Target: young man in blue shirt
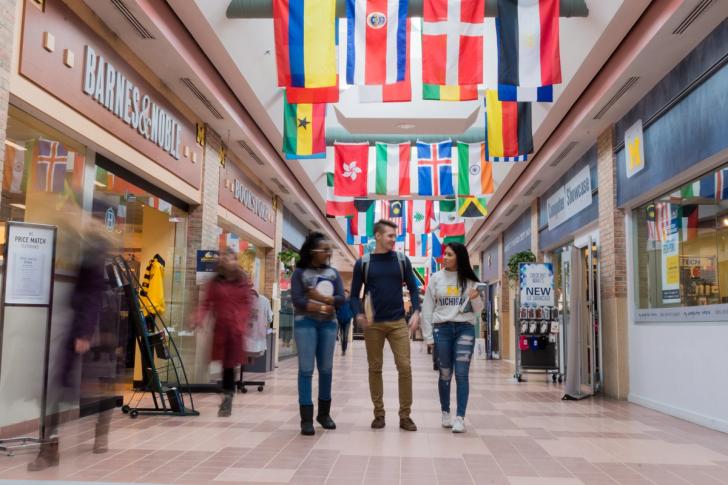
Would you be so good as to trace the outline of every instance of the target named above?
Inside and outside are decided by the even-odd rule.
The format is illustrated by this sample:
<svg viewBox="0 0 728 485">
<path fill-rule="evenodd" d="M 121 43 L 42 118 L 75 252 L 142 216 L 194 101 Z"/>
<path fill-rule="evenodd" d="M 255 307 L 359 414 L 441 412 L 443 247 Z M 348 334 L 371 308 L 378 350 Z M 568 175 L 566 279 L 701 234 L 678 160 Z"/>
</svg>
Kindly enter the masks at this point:
<svg viewBox="0 0 728 485">
<path fill-rule="evenodd" d="M 416 280 L 409 259 L 402 254 L 394 252 L 397 225 L 388 220 L 379 220 L 374 227 L 376 246 L 374 253 L 366 255 L 355 263 L 351 290 L 351 306 L 358 324 L 363 328 L 369 369 L 369 382 L 371 398 L 374 406 L 374 419 L 370 427 L 381 430 L 385 425 L 385 412 L 383 400 L 383 390 L 382 371 L 384 341 L 388 341 L 393 354 L 399 378 L 400 428 L 409 431 L 416 431 L 417 427 L 410 417 L 412 400 L 412 378 L 410 358 L 410 334 L 419 327 L 420 305 Z M 403 282 L 408 287 L 414 312 L 410 318 L 409 325 L 405 321 Z M 365 310 L 360 299 L 362 285 L 365 290 Z"/>
</svg>

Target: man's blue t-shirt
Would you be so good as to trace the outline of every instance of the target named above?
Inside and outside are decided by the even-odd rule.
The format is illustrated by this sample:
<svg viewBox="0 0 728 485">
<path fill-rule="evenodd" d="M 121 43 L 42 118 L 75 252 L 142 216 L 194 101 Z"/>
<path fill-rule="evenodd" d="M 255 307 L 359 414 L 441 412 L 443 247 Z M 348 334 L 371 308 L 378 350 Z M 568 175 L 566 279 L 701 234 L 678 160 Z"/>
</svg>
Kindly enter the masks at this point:
<svg viewBox="0 0 728 485">
<path fill-rule="evenodd" d="M 392 251 L 384 254 L 371 254 L 369 263 L 368 278 L 365 291 L 372 300 L 375 322 L 392 321 L 403 319 L 405 315 L 403 300 L 402 278 L 400 266 L 396 253 Z M 361 288 L 364 282 L 364 277 L 361 258 L 354 265 L 350 302 L 355 316 L 364 312 L 359 297 Z M 407 286 L 411 296 L 412 308 L 419 311 L 420 305 L 417 284 L 410 261 L 405 256 L 404 281 Z"/>
</svg>

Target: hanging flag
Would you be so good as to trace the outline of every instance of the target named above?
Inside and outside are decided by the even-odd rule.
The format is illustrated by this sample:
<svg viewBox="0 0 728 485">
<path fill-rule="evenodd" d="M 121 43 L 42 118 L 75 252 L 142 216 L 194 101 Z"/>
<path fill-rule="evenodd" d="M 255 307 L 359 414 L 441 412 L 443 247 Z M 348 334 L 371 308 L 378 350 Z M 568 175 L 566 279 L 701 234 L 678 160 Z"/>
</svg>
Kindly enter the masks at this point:
<svg viewBox="0 0 728 485">
<path fill-rule="evenodd" d="M 456 243 L 465 244 L 465 235 L 463 234 L 461 235 L 445 236 L 443 239 L 443 243 L 446 244 Z"/>
<path fill-rule="evenodd" d="M 560 0 L 498 0 L 498 15 L 496 19 L 496 31 L 498 43 L 498 84 L 526 87 L 551 86 L 562 82 L 560 57 L 559 32 Z"/>
<path fill-rule="evenodd" d="M 346 225 L 347 231 L 347 244 L 354 245 L 361 245 L 360 250 L 360 256 L 363 252 L 363 247 L 368 244 L 370 238 L 367 236 L 362 236 L 356 235 L 352 232 L 354 221 L 354 217 L 347 217 L 347 221 Z"/>
<path fill-rule="evenodd" d="M 289 104 L 286 93 L 284 97 L 284 126 L 283 149 L 286 159 L 321 159 L 326 158 L 325 125 L 326 104 Z"/>
<path fill-rule="evenodd" d="M 728 169 L 724 168 L 715 173 L 715 196 L 716 200 L 728 200 Z"/>
<path fill-rule="evenodd" d="M 434 258 L 442 258 L 442 244 L 438 237 L 435 233 L 430 233 L 431 239 L 431 248 L 432 246 L 431 255 Z"/>
<path fill-rule="evenodd" d="M 64 192 L 66 178 L 67 164 L 69 157 L 69 152 L 65 146 L 61 142 L 43 139 L 39 139 L 33 149 L 32 156 L 32 160 L 30 172 L 33 183 L 32 187 L 35 191 L 61 193 Z"/>
<path fill-rule="evenodd" d="M 340 196 L 365 197 L 369 194 L 367 184 L 369 145 L 368 143 L 335 143 L 334 148 L 335 152 L 334 187 L 334 194 Z"/>
<path fill-rule="evenodd" d="M 376 162 L 369 165 L 369 175 L 370 179 L 368 182 L 369 188 L 372 193 L 377 195 L 398 196 L 410 196 L 410 168 L 411 146 L 409 142 L 397 144 L 376 143 L 375 148 Z"/>
<path fill-rule="evenodd" d="M 654 242 L 660 240 L 660 235 L 657 229 L 657 210 L 655 204 L 649 204 L 646 208 L 646 220 L 648 232 L 648 241 Z"/>
<path fill-rule="evenodd" d="M 485 100 L 486 118 L 486 159 L 493 162 L 513 162 L 526 161 L 529 154 L 534 153 L 533 145 L 531 119 L 531 103 L 519 102 L 502 102 L 498 100 L 498 93 L 494 90 L 486 90 Z"/>
<path fill-rule="evenodd" d="M 431 222 L 434 217 L 434 204 L 432 200 L 408 200 L 406 212 L 407 220 L 406 226 L 409 234 L 426 234 L 431 232 Z"/>
<path fill-rule="evenodd" d="M 22 183 L 25 172 L 25 151 L 17 150 L 13 146 L 5 144 L 5 158 L 3 172 L 3 192 L 8 193 L 17 194 L 22 193 Z"/>
<path fill-rule="evenodd" d="M 400 102 L 410 102 L 412 98 L 412 93 L 410 71 L 410 54 L 409 49 L 406 49 L 405 70 L 405 77 L 403 81 L 378 85 L 357 85 L 360 103 Z M 411 40 L 411 20 L 407 18 L 406 25 L 406 36 L 408 44 Z"/>
<path fill-rule="evenodd" d="M 336 196 L 334 192 L 334 173 L 330 171 L 326 173 L 327 188 L 326 205 L 326 217 L 349 216 L 353 215 L 356 211 L 353 197 Z"/>
<path fill-rule="evenodd" d="M 681 209 L 681 215 L 682 219 L 681 223 L 682 233 L 682 241 L 689 241 L 697 239 L 698 235 L 699 213 L 699 205 L 684 205 L 680 207 Z"/>
<path fill-rule="evenodd" d="M 458 206 L 458 216 L 465 218 L 482 218 L 488 215 L 487 206 L 488 199 L 486 197 L 466 196 L 458 196 L 457 200 Z"/>
<path fill-rule="evenodd" d="M 338 79 L 336 85 L 318 88 L 306 88 L 290 87 L 286 88 L 286 96 L 289 103 L 294 104 L 306 104 L 329 103 L 337 103 L 339 100 L 339 92 Z"/>
<path fill-rule="evenodd" d="M 489 195 L 494 192 L 494 186 L 492 168 L 492 163 L 486 160 L 485 153 L 485 143 L 480 143 L 470 144 L 462 142 L 458 142 L 458 196 L 474 196 Z"/>
<path fill-rule="evenodd" d="M 453 186 L 452 165 L 452 140 L 447 140 L 436 143 L 431 143 L 417 142 L 418 167 L 418 187 L 420 196 L 451 196 L 455 194 Z"/>
<path fill-rule="evenodd" d="M 553 102 L 553 86 L 523 87 L 504 84 L 498 84 L 498 97 L 500 101 L 540 102 Z"/>
<path fill-rule="evenodd" d="M 407 239 L 407 249 L 409 257 L 423 257 L 427 256 L 428 246 L 428 234 L 408 234 Z"/>
<path fill-rule="evenodd" d="M 465 227 L 464 220 L 458 215 L 457 208 L 457 202 L 454 200 L 442 200 L 438 202 L 439 204 L 439 219 L 440 237 L 460 236 L 465 234 Z"/>
<path fill-rule="evenodd" d="M 346 6 L 347 18 L 347 83 L 361 85 L 379 85 L 390 84 L 405 80 L 406 60 L 408 46 L 407 27 L 408 0 L 347 0 Z"/>
<path fill-rule="evenodd" d="M 701 198 L 714 199 L 716 194 L 716 177 L 712 174 L 704 176 L 700 179 L 682 187 L 680 192 L 683 199 Z"/>
<path fill-rule="evenodd" d="M 426 100 L 451 101 L 461 101 L 478 100 L 478 92 L 477 85 L 449 85 L 423 84 L 423 99 Z"/>
<path fill-rule="evenodd" d="M 375 213 L 375 220 L 385 219 L 395 223 L 397 226 L 396 232 L 397 240 L 404 242 L 406 233 L 402 202 L 399 200 L 394 201 L 386 200 L 378 200 L 378 206 Z"/>
<path fill-rule="evenodd" d="M 373 228 L 375 221 L 375 200 L 361 199 L 356 199 L 354 203 L 356 211 L 349 219 L 351 226 L 351 233 L 355 236 L 373 236 Z"/>
<path fill-rule="evenodd" d="M 274 33 L 279 86 L 288 87 L 321 88 L 337 85 L 336 38 L 336 0 L 273 0 Z"/>
<path fill-rule="evenodd" d="M 422 38 L 422 79 L 424 84 L 451 85 L 476 85 L 483 82 L 483 73 L 484 0 L 424 0 L 423 9 Z"/>
</svg>

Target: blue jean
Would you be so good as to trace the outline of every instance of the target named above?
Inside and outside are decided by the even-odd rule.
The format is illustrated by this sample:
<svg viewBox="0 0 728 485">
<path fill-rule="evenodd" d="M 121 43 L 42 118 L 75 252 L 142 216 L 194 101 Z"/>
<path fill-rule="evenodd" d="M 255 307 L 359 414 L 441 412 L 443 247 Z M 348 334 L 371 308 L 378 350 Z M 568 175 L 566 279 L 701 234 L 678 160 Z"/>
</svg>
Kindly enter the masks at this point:
<svg viewBox="0 0 728 485">
<path fill-rule="evenodd" d="M 466 410 L 469 393 L 469 370 L 474 348 L 475 334 L 473 325 L 469 323 L 451 322 L 434 325 L 433 333 L 435 345 L 438 353 L 439 367 L 439 373 L 438 388 L 442 412 L 450 412 L 450 395 L 453 366 L 456 380 L 457 416 L 464 417 Z"/>
<path fill-rule="evenodd" d="M 336 341 L 337 330 L 338 330 L 336 321 L 319 321 L 307 318 L 294 321 L 294 336 L 297 348 L 299 369 L 298 376 L 299 405 L 312 405 L 312 379 L 315 363 L 319 374 L 318 399 L 325 401 L 331 400 L 333 357 Z"/>
</svg>

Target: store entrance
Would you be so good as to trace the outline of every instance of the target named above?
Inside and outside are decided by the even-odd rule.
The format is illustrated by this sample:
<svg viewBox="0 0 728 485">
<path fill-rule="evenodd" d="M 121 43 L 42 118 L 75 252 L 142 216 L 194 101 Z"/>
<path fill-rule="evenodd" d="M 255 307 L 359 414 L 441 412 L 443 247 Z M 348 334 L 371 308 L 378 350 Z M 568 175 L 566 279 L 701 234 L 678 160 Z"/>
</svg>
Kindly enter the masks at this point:
<svg viewBox="0 0 728 485">
<path fill-rule="evenodd" d="M 500 324 L 498 306 L 498 290 L 496 282 L 488 285 L 485 291 L 485 298 L 486 302 L 484 311 L 484 315 L 486 348 L 486 359 L 501 359 L 500 344 Z"/>
<path fill-rule="evenodd" d="M 601 326 L 599 302 L 599 255 L 597 242 L 591 236 L 563 249 L 560 260 L 561 270 L 560 286 L 561 286 L 560 311 L 562 322 L 562 347 L 564 354 L 560 359 L 565 365 L 567 378 L 566 383 L 566 397 L 578 399 L 596 394 L 601 390 L 602 382 L 601 341 Z"/>
</svg>

